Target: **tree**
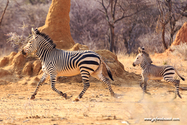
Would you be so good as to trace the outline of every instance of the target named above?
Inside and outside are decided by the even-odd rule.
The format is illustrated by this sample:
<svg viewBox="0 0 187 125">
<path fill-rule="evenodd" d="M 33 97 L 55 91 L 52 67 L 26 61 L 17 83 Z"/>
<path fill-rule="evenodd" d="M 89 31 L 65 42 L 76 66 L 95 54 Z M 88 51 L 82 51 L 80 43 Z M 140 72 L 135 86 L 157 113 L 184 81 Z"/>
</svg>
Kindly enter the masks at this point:
<svg viewBox="0 0 187 125">
<path fill-rule="evenodd" d="M 50 2 L 52 0 L 28 0 L 30 4 L 31 3 L 32 5 L 39 4 L 46 4 Z"/>
<path fill-rule="evenodd" d="M 141 1 L 137 0 L 138 1 L 134 0 L 133 2 L 135 5 L 136 3 L 137 8 L 131 11 L 132 10 L 127 10 L 130 8 L 125 8 L 125 5 L 133 3 L 132 2 L 133 1 L 127 0 L 128 1 L 120 0 L 102 0 L 99 2 L 102 6 L 102 10 L 101 8 L 100 10 L 105 16 L 109 29 L 109 40 L 110 46 L 109 50 L 112 52 L 114 51 L 115 45 L 115 34 L 114 30 L 115 28 L 115 24 L 117 24 L 117 23 L 125 18 L 130 17 L 136 14 L 145 9 L 145 8 L 138 6 L 139 3 L 141 3 Z"/>
<path fill-rule="evenodd" d="M 101 49 L 108 48 L 102 44 L 105 44 L 105 40 L 104 36 L 106 28 L 105 20 L 103 16 L 98 10 L 99 3 L 93 0 L 92 1 L 88 0 L 71 0 L 70 19 L 71 34 L 74 39 L 74 41 L 78 43 L 87 45 L 90 49 L 96 49 L 94 48 Z"/>
<path fill-rule="evenodd" d="M 7 0 L 7 2 L 4 10 L 0 19 L 0 27 L 2 22 L 2 21 L 7 8 L 9 3 L 9 0 Z"/>
<path fill-rule="evenodd" d="M 170 47 L 173 41 L 174 34 L 180 29 L 180 26 L 176 26 L 176 22 L 182 18 L 187 16 L 186 10 L 187 12 L 187 1 L 170 0 L 157 0 L 157 3 L 160 14 L 158 18 L 158 21 L 161 26 L 162 32 L 162 42 L 165 50 L 169 48 L 167 47 Z M 170 37 L 168 45 L 166 43 L 165 38 L 165 34 L 166 30 L 168 24 L 170 32 L 169 30 Z"/>
</svg>

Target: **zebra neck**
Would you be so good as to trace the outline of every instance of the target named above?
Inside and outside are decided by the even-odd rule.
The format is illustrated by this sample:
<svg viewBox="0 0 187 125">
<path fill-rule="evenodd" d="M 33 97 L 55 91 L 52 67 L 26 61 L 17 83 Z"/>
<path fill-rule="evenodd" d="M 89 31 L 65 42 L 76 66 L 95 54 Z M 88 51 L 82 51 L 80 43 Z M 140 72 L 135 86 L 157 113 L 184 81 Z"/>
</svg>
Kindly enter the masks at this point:
<svg viewBox="0 0 187 125">
<path fill-rule="evenodd" d="M 145 69 L 149 64 L 150 66 L 150 64 L 144 61 L 140 64 L 140 65 L 142 69 Z"/>
<path fill-rule="evenodd" d="M 53 50 L 50 50 L 42 48 L 43 49 L 38 49 L 36 53 L 36 54 L 43 63 L 44 60 L 45 62 L 46 56 L 49 55 L 47 54 Z"/>
</svg>

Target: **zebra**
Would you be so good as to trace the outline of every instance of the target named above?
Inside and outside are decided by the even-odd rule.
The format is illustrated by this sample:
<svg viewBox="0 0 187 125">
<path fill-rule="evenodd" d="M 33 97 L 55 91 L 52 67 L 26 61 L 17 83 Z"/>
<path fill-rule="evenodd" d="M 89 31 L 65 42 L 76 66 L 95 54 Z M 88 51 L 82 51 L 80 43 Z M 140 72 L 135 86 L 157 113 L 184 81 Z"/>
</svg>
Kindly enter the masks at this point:
<svg viewBox="0 0 187 125">
<path fill-rule="evenodd" d="M 108 75 L 112 81 L 113 79 L 109 66 L 102 60 L 102 59 L 98 54 L 94 52 L 89 50 L 81 51 L 67 51 L 59 49 L 57 49 L 51 38 L 47 35 L 43 33 L 42 33 L 37 29 L 34 30 L 33 27 L 31 30 L 32 34 L 28 43 L 24 46 L 22 50 L 22 54 L 27 55 L 25 54 L 35 52 L 37 56 L 38 56 L 42 63 L 43 76 L 41 78 L 34 92 L 31 96 L 30 99 L 35 99 L 35 95 L 37 94 L 39 88 L 45 80 L 48 74 L 50 76 L 51 86 L 52 90 L 53 90 L 66 99 L 68 98 L 67 94 L 60 91 L 55 88 L 55 84 L 57 75 L 64 76 L 72 76 L 76 75 L 81 74 L 82 80 L 84 84 L 84 88 L 83 89 L 79 95 L 74 101 L 79 101 L 83 96 L 86 91 L 89 87 L 90 86 L 89 79 L 90 76 L 94 77 L 99 80 L 103 82 L 107 85 L 110 92 L 111 96 L 115 96 L 115 94 L 111 87 L 111 85 L 109 79 L 104 76 L 102 72 L 103 66 L 105 66 L 107 70 Z"/>
<path fill-rule="evenodd" d="M 146 91 L 147 81 L 150 80 L 159 80 L 163 79 L 167 82 L 172 83 L 175 85 L 175 95 L 174 100 L 177 96 L 180 98 L 182 98 L 179 92 L 179 88 L 180 80 L 173 79 L 176 73 L 183 81 L 185 80 L 177 71 L 174 67 L 169 65 L 163 66 L 157 66 L 152 64 L 152 61 L 147 52 L 145 52 L 145 49 L 139 47 L 138 50 L 139 54 L 136 57 L 133 63 L 133 66 L 140 65 L 140 66 L 142 69 L 142 83 L 141 81 L 140 86 L 146 94 L 151 94 Z M 144 84 L 144 86 L 141 85 Z"/>
</svg>

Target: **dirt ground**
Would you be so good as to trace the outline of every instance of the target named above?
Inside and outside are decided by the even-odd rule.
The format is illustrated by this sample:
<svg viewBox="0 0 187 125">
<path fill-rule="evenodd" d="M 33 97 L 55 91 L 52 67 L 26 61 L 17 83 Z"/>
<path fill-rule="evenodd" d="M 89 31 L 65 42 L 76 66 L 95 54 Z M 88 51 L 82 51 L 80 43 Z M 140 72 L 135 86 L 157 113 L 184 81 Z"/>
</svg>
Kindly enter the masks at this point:
<svg viewBox="0 0 187 125">
<path fill-rule="evenodd" d="M 148 89 L 151 95 L 144 95 L 144 98 L 141 100 L 143 94 L 141 89 L 138 84 L 140 80 L 135 83 L 129 83 L 128 85 L 116 86 L 112 85 L 114 92 L 118 94 L 118 98 L 111 97 L 107 88 L 105 85 L 99 82 L 93 83 L 79 102 L 72 102 L 76 98 L 83 88 L 83 85 L 79 83 L 57 83 L 55 87 L 73 97 L 66 100 L 62 97 L 61 97 L 56 93 L 52 91 L 49 83 L 43 85 L 36 96 L 35 100 L 29 100 L 30 97 L 36 86 L 30 85 L 24 85 L 16 83 L 0 84 L 0 124 L 19 125 L 23 124 L 30 125 L 42 124 L 47 125 L 108 125 L 148 125 L 152 124 L 163 125 L 183 125 L 187 124 L 186 113 L 187 115 L 187 91 L 180 91 L 182 98 L 183 99 L 177 98 L 173 101 L 174 93 L 167 91 L 171 90 L 175 90 L 173 86 L 169 84 L 164 82 L 150 81 L 148 85 Z M 125 71 L 133 72 L 140 75 L 141 70 L 140 68 L 131 66 L 133 57 L 123 57 L 119 56 L 120 60 L 125 67 Z M 170 61 L 170 59 L 165 59 L 165 61 L 171 64 L 175 64 L 179 71 L 181 75 L 187 79 L 186 68 L 187 70 L 186 61 L 185 61 L 178 66 L 176 62 Z M 181 81 L 181 86 L 187 86 L 185 82 Z M 157 63 L 164 63 L 159 60 L 153 60 Z"/>
</svg>

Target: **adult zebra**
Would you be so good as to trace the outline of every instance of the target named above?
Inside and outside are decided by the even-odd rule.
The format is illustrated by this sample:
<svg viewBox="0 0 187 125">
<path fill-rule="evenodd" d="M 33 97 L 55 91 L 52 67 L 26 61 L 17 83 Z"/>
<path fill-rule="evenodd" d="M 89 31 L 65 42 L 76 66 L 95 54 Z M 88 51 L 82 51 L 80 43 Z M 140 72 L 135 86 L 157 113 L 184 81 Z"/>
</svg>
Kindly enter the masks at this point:
<svg viewBox="0 0 187 125">
<path fill-rule="evenodd" d="M 111 94 L 113 96 L 115 95 L 111 87 L 109 79 L 105 78 L 102 73 L 103 64 L 106 67 L 109 77 L 113 80 L 111 72 L 109 68 L 97 53 L 88 50 L 86 51 L 67 51 L 61 50 L 56 48 L 56 46 L 50 38 L 45 34 L 38 31 L 36 28 L 34 31 L 32 27 L 32 35 L 30 39 L 22 51 L 23 54 L 29 53 L 36 52 L 37 57 L 38 56 L 42 63 L 42 69 L 44 73 L 31 97 L 31 99 L 34 99 L 41 84 L 45 81 L 47 74 L 51 75 L 50 76 L 52 90 L 53 90 L 65 98 L 67 98 L 67 94 L 60 91 L 55 88 L 56 77 L 57 75 L 66 76 L 73 76 L 79 74 L 81 74 L 83 83 L 84 83 L 84 87 L 82 91 L 79 95 L 75 100 L 75 101 L 79 101 L 79 100 L 84 94 L 89 87 L 90 86 L 89 81 L 89 77 L 92 76 L 105 83 L 106 83 Z"/>
</svg>

